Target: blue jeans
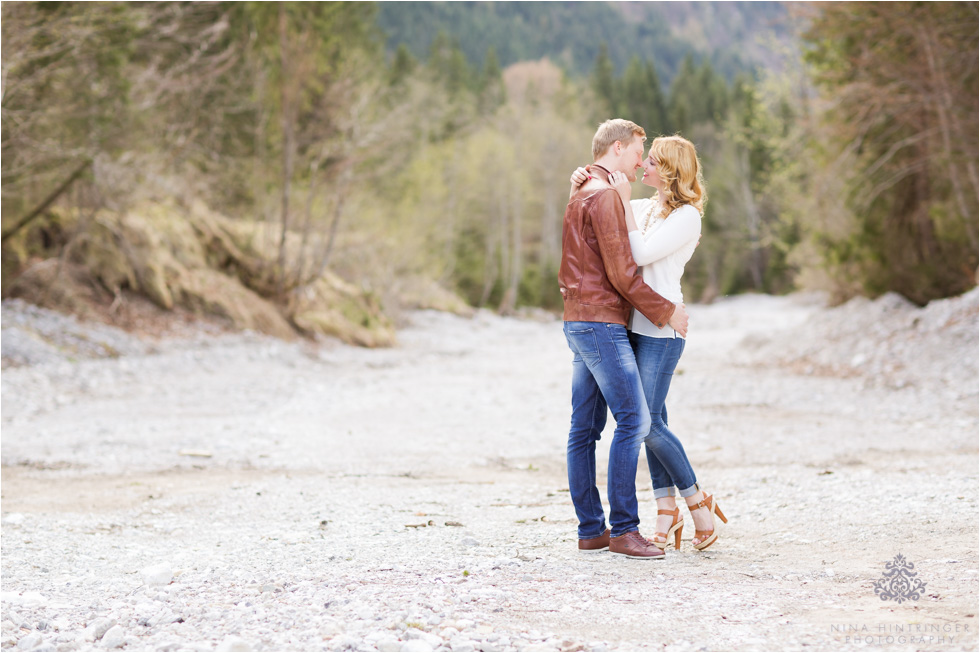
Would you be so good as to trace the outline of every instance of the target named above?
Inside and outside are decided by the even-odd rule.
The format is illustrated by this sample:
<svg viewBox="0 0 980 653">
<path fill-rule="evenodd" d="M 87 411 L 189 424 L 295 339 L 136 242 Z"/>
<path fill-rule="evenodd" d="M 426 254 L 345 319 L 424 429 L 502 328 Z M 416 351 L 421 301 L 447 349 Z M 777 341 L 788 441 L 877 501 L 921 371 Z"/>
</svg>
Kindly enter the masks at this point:
<svg viewBox="0 0 980 653">
<path fill-rule="evenodd" d="M 616 537 L 638 529 L 639 522 L 635 483 L 639 447 L 650 429 L 650 417 L 634 355 L 624 325 L 595 322 L 564 322 L 564 331 L 569 346 L 573 353 L 572 412 L 567 451 L 569 489 L 579 522 L 578 538 L 586 539 L 600 536 L 606 529 L 604 513 L 596 483 L 595 449 L 606 421 L 607 405 L 617 422 L 609 453 L 607 496 L 610 506 L 609 521 L 611 536 Z"/>
<path fill-rule="evenodd" d="M 696 477 L 680 441 L 668 428 L 665 402 L 675 368 L 684 350 L 685 342 L 684 338 L 657 338 L 631 333 L 630 339 L 646 394 L 651 420 L 651 427 L 645 439 L 645 448 L 655 499 L 673 495 L 675 485 L 682 497 L 693 496 L 698 490 Z"/>
</svg>

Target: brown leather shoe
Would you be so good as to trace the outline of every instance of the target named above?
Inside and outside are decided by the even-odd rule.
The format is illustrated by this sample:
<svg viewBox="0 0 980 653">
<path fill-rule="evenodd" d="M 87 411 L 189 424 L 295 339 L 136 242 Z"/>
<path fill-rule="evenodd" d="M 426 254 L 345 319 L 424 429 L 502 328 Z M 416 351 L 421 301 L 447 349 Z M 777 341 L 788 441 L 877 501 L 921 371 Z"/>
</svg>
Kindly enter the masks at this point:
<svg viewBox="0 0 980 653">
<path fill-rule="evenodd" d="M 608 528 L 604 533 L 595 538 L 585 539 L 578 539 L 578 548 L 580 552 L 587 553 L 596 553 L 604 550 L 608 548 L 610 543 L 610 532 Z"/>
<path fill-rule="evenodd" d="M 609 542 L 609 548 L 610 552 L 638 559 L 650 559 L 661 558 L 665 556 L 664 550 L 658 548 L 645 539 L 638 531 L 632 531 L 620 536 L 611 538 Z"/>
</svg>

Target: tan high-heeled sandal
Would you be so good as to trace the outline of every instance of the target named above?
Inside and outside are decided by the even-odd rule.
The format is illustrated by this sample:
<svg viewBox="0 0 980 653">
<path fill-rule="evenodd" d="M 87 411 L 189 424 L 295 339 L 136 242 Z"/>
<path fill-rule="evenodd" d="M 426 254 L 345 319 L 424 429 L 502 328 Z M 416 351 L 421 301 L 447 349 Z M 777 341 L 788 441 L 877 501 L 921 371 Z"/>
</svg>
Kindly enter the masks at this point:
<svg viewBox="0 0 980 653">
<path fill-rule="evenodd" d="M 718 538 L 717 528 L 715 526 L 714 517 L 716 513 L 723 523 L 728 523 L 727 519 L 716 502 L 714 501 L 713 496 L 705 494 L 705 498 L 693 506 L 687 505 L 693 516 L 693 512 L 703 507 L 708 508 L 712 523 L 712 529 L 708 531 L 700 530 L 696 530 L 692 543 L 695 549 L 700 550 L 704 550 L 713 544 Z"/>
<path fill-rule="evenodd" d="M 675 507 L 674 510 L 659 509 L 657 515 L 671 515 L 673 518 L 671 525 L 666 533 L 662 532 L 655 533 L 653 539 L 649 540 L 653 545 L 662 550 L 665 550 L 671 535 L 674 535 L 675 542 L 675 551 L 680 549 L 681 538 L 683 526 L 683 519 L 680 515 L 679 507 Z"/>
</svg>

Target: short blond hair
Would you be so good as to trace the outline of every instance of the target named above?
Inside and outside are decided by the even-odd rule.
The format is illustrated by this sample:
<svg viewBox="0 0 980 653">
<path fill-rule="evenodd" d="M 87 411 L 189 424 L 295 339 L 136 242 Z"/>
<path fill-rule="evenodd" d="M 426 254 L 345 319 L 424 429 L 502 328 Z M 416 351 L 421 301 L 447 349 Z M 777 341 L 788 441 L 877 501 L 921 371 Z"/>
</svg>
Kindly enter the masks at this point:
<svg viewBox="0 0 980 653">
<path fill-rule="evenodd" d="M 611 119 L 602 123 L 593 137 L 592 146 L 593 159 L 596 160 L 603 156 L 614 143 L 618 141 L 626 145 L 631 144 L 634 136 L 638 136 L 645 141 L 646 137 L 644 129 L 635 123 L 624 119 Z"/>
</svg>

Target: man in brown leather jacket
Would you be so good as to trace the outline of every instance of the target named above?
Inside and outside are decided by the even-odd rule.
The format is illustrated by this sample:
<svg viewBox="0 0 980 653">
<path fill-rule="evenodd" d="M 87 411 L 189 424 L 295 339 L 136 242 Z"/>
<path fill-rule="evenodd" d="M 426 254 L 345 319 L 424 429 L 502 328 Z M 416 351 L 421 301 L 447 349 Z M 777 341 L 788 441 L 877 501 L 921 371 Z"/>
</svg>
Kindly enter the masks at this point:
<svg viewBox="0 0 980 653">
<path fill-rule="evenodd" d="M 564 217 L 559 281 L 564 300 L 564 331 L 573 356 L 572 417 L 567 449 L 569 488 L 579 521 L 579 549 L 586 552 L 606 550 L 636 558 L 653 559 L 665 554 L 639 534 L 635 480 L 639 449 L 650 428 L 650 414 L 625 326 L 633 306 L 660 328 L 666 324 L 686 336 L 688 317 L 683 305 L 675 305 L 652 290 L 641 278 L 631 252 L 622 201 L 607 179 L 612 172 L 621 171 L 633 182 L 643 157 L 644 129 L 629 121 L 618 119 L 604 122 L 594 136 L 591 180 L 573 190 Z M 596 481 L 595 446 L 605 425 L 607 405 L 617 423 L 610 449 L 608 473 L 609 530 L 606 525 Z"/>
</svg>

